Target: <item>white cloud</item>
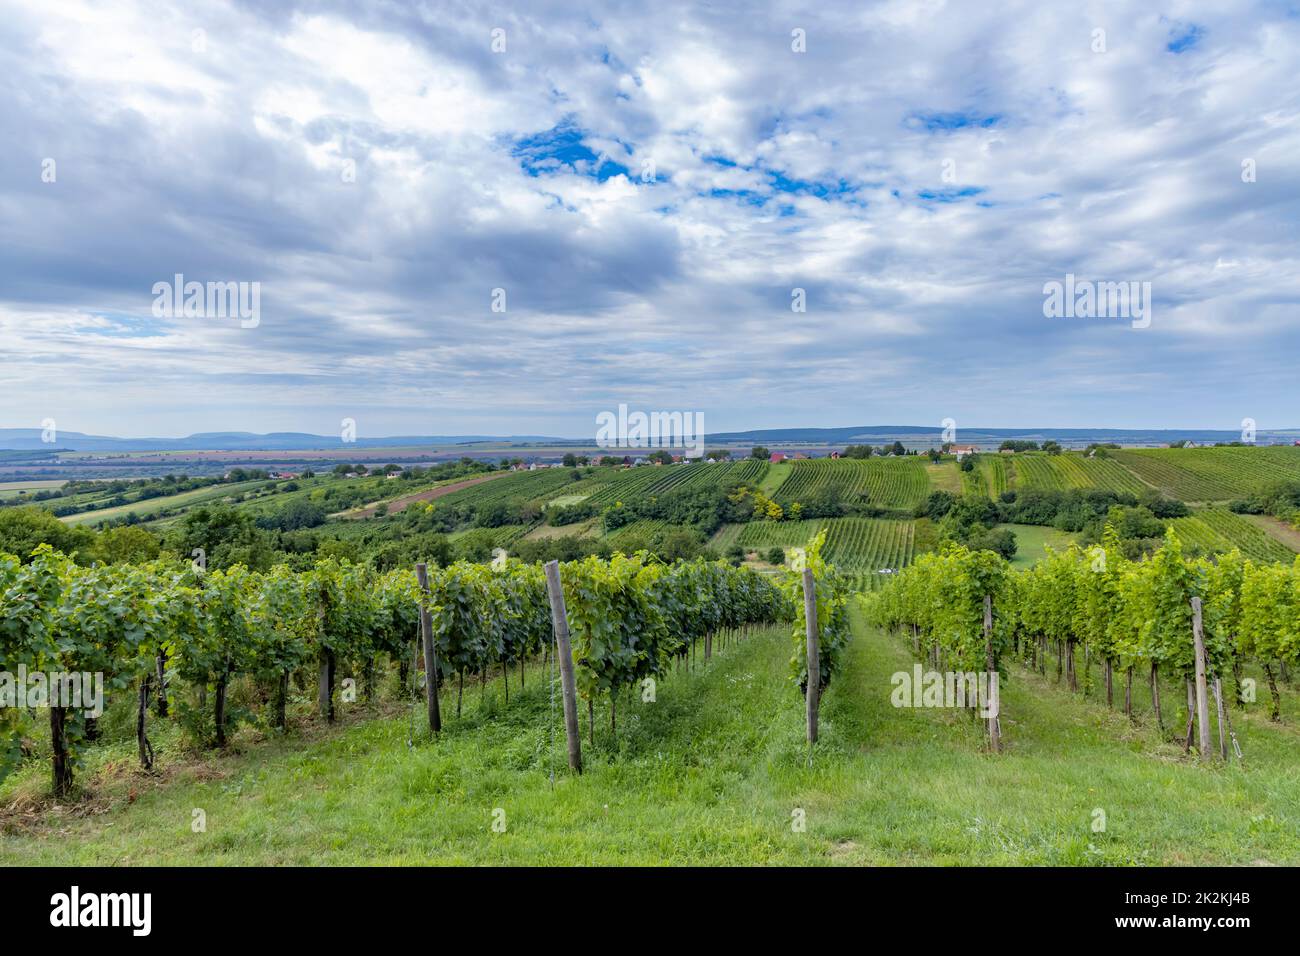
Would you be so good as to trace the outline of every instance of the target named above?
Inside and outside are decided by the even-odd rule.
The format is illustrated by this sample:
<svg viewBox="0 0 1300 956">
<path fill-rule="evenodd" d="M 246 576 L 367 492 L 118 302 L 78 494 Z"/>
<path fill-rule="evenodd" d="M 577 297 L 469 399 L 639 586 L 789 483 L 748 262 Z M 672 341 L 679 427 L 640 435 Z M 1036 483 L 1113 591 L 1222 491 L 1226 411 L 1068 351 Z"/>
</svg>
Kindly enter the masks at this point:
<svg viewBox="0 0 1300 956">
<path fill-rule="evenodd" d="M 939 410 L 977 424 L 1214 424 L 1242 405 L 1271 407 L 1270 419 L 1300 425 L 1289 360 L 1298 342 L 1300 135 L 1294 91 L 1300 21 L 1249 2 L 1162 17 L 1137 1 L 1076 10 L 1024 1 L 990 6 L 925 3 L 710 9 L 682 3 L 643 12 L 541 3 L 507 15 L 492 7 L 288 11 L 244 5 L 115 2 L 34 8 L 5 4 L 0 55 L 12 92 L 0 113 L 10 150 L 0 160 L 0 322 L 7 343 L 0 401 L 21 424 L 57 395 L 66 428 L 123 433 L 263 427 L 272 408 L 279 427 L 326 429 L 338 408 L 365 406 L 375 432 L 517 431 L 515 415 L 553 432 L 589 429 L 593 404 L 661 395 L 708 412 L 712 427 L 934 420 Z M 103 316 L 149 317 L 150 285 L 178 271 L 196 279 L 262 281 L 264 322 L 252 331 L 176 320 L 145 335 Z M 1065 275 L 1152 282 L 1157 307 L 1151 332 L 1042 319 L 1042 282 Z M 1165 46 L 1194 19 L 1201 39 L 1177 55 Z M 807 288 L 809 313 L 790 313 L 790 287 Z M 58 159 L 58 182 L 41 183 L 39 160 Z M 507 289 L 508 313 L 489 311 L 491 289 Z M 791 28 L 807 30 L 808 53 L 790 51 Z M 506 29 L 507 52 L 490 52 L 492 27 Z M 176 388 L 204 394 L 203 404 L 171 401 Z M 1091 51 L 1092 29 L 1107 29 L 1107 52 Z M 1257 161 L 1258 182 L 1240 181 L 1244 158 Z M 643 161 L 653 160 L 657 182 L 639 182 Z"/>
</svg>

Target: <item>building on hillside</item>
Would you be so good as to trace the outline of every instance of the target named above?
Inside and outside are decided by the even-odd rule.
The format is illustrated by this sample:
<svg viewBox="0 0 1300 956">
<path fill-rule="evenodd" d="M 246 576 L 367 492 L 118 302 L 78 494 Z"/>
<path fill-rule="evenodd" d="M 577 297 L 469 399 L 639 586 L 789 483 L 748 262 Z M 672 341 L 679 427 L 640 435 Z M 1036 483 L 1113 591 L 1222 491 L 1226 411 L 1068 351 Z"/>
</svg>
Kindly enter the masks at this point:
<svg viewBox="0 0 1300 956">
<path fill-rule="evenodd" d="M 951 451 L 959 461 L 968 455 L 976 454 L 978 450 L 976 446 L 970 445 L 952 445 Z"/>
<path fill-rule="evenodd" d="M 786 461 L 786 455 L 781 452 L 774 452 L 770 454 L 769 463 L 778 463 Z"/>
<path fill-rule="evenodd" d="M 838 451 L 831 451 L 828 457 L 832 459 L 840 459 L 842 454 Z"/>
</svg>

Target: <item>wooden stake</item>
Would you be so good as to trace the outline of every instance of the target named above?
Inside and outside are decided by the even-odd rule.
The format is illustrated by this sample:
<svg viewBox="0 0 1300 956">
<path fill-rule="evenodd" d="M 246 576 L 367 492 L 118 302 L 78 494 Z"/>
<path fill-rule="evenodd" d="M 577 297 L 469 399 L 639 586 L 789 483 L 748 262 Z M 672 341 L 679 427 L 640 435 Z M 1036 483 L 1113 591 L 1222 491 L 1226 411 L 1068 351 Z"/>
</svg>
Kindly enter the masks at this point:
<svg viewBox="0 0 1300 956">
<path fill-rule="evenodd" d="M 807 738 L 810 745 L 816 744 L 818 733 L 818 715 L 820 684 L 819 635 L 814 577 L 811 569 L 805 568 L 803 572 L 803 587 L 807 642 L 807 672 L 808 676 L 806 690 Z"/>
<path fill-rule="evenodd" d="M 558 562 L 553 560 L 545 564 L 544 570 L 552 613 L 553 628 L 557 650 L 556 654 L 560 669 L 564 715 L 570 767 L 580 775 L 582 770 L 576 699 L 576 689 L 568 623 Z"/>
<path fill-rule="evenodd" d="M 437 677 L 439 670 L 436 645 L 432 632 L 431 615 L 428 606 L 430 591 L 426 563 L 417 563 L 416 568 L 417 579 L 424 598 L 420 605 L 420 624 L 425 665 L 426 686 L 425 690 L 429 725 L 434 735 L 441 731 L 441 724 Z"/>
<path fill-rule="evenodd" d="M 1196 709 L 1199 728 L 1199 736 L 1201 759 L 1209 759 L 1210 751 L 1210 736 L 1206 674 L 1207 669 L 1206 654 L 1202 624 L 1202 603 L 1200 597 L 1192 597 L 1191 602 L 1193 614 L 1193 631 L 1195 655 L 1195 681 Z"/>
</svg>

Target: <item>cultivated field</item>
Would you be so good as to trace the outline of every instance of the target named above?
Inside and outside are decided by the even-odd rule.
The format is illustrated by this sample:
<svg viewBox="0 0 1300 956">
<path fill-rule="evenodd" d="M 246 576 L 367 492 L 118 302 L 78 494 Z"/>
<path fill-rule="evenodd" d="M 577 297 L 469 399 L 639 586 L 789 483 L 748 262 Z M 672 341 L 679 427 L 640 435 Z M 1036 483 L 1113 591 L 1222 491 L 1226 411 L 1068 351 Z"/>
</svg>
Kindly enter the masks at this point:
<svg viewBox="0 0 1300 956">
<path fill-rule="evenodd" d="M 1128 449 L 1110 452 L 1112 456 L 1148 484 L 1185 501 L 1224 501 L 1246 494 L 1262 483 L 1279 480 L 1300 481 L 1300 447 L 1225 447 L 1220 448 L 1164 449 Z"/>
<path fill-rule="evenodd" d="M 563 728 L 554 724 L 546 668 L 533 664 L 521 693 L 515 681 L 506 705 L 500 676 L 467 691 L 465 714 L 457 720 L 451 695 L 442 739 L 408 748 L 409 715 L 343 704 L 343 725 L 331 731 L 305 720 L 283 738 L 246 729 L 231 754 L 186 752 L 175 732 L 155 731 L 165 772 L 154 777 L 133 771 L 134 739 L 111 742 L 90 755 L 91 813 L 70 813 L 41 802 L 44 774 L 24 772 L 0 786 L 0 865 L 131 864 L 208 865 L 437 864 L 1016 865 L 1300 865 L 1300 783 L 1295 776 L 1300 698 L 1285 690 L 1285 724 L 1270 724 L 1260 704 L 1232 716 L 1250 762 L 1210 771 L 1155 727 L 1145 681 L 1134 688 L 1136 722 L 1019 665 L 1005 682 L 1006 752 L 995 758 L 983 751 L 979 723 L 952 709 L 900 709 L 890 705 L 891 674 L 912 668 L 910 649 L 898 638 L 867 628 L 856 615 L 845 667 L 823 700 L 821 740 L 809 765 L 799 692 L 789 684 L 786 630 L 774 627 L 716 651 L 713 660 L 661 682 L 656 703 L 621 703 L 617 728 L 598 710 L 594 744 L 582 709 L 585 773 L 577 778 L 564 771 Z M 206 832 L 196 833 L 189 826 L 196 806 L 206 811 Z M 492 832 L 494 808 L 505 811 L 506 832 Z M 1108 814 L 1106 832 L 1093 832 L 1097 806 Z M 790 826 L 796 808 L 807 817 L 803 833 Z"/>
<path fill-rule="evenodd" d="M 865 502 L 885 508 L 912 509 L 923 500 L 931 488 L 927 472 L 919 457 L 898 458 L 875 458 L 860 460 L 817 459 L 792 461 L 790 475 L 775 492 L 774 498 L 784 506 L 830 491 L 846 501 Z"/>
</svg>

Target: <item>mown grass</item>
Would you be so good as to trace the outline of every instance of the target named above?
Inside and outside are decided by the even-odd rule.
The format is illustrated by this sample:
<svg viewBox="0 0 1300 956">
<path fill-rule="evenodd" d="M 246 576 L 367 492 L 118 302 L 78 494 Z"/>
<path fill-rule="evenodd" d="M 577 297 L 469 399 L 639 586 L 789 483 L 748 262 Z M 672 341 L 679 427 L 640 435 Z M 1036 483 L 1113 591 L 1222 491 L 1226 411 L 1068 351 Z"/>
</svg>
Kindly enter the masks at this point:
<svg viewBox="0 0 1300 956">
<path fill-rule="evenodd" d="M 789 636 L 784 628 L 767 629 L 720 650 L 712 663 L 661 681 L 654 703 L 619 699 L 617 732 L 609 728 L 607 703 L 597 707 L 594 748 L 582 706 L 585 774 L 575 778 L 566 771 L 562 726 L 539 667 L 530 672 L 530 689 L 504 705 L 497 686 L 467 688 L 464 718 L 447 720 L 441 739 L 409 746 L 406 714 L 354 721 L 340 729 L 247 745 L 243 753 L 185 759 L 164 746 L 165 781 L 151 782 L 128 768 L 130 749 L 102 759 L 80 812 L 40 806 L 0 837 L 0 865 L 41 864 L 1121 864 L 1300 863 L 1300 738 L 1293 724 L 1269 725 L 1263 701 L 1233 718 L 1248 759 L 1241 765 L 1203 767 L 1155 731 L 1144 715 L 1138 723 L 1019 667 L 1003 690 L 1004 754 L 984 753 L 980 724 L 955 711 L 895 709 L 890 703 L 891 674 L 911 668 L 910 652 L 898 638 L 865 628 L 860 621 L 846 663 L 823 699 L 821 740 L 811 762 L 803 738 L 802 701 L 788 679 Z M 11 800 L 37 786 L 33 770 L 4 788 Z M 206 811 L 206 832 L 192 833 L 193 810 Z M 1300 720 L 1294 694 L 1287 690 L 1286 718 Z M 493 832 L 494 810 L 504 811 L 505 832 Z M 1105 811 L 1106 831 L 1093 832 L 1097 809 Z M 792 827 L 795 810 L 803 810 L 806 830 Z M 1179 723 L 1171 703 L 1167 723 Z"/>
<path fill-rule="evenodd" d="M 1015 535 L 1017 543 L 1016 556 L 1010 561 L 1013 567 L 1019 569 L 1031 567 L 1046 556 L 1046 549 L 1064 550 L 1079 539 L 1079 535 L 1044 526 L 1016 524 L 998 524 L 996 528 L 1011 530 Z"/>
</svg>

